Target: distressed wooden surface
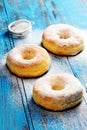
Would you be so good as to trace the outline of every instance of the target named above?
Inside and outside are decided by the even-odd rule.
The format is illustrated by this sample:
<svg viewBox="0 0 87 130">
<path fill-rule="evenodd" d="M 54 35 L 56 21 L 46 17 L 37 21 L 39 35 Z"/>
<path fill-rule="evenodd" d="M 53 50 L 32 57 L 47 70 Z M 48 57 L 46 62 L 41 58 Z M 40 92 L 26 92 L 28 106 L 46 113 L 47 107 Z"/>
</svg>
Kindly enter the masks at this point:
<svg viewBox="0 0 87 130">
<path fill-rule="evenodd" d="M 41 35 L 44 29 L 49 25 L 55 23 L 64 23 L 71 24 L 83 30 L 85 30 L 83 34 L 87 34 L 86 29 L 87 31 L 87 0 L 74 0 L 76 1 L 70 0 L 33 0 L 0 0 L 0 130 L 87 130 L 87 92 L 86 94 L 87 88 L 87 49 L 86 45 L 84 51 L 75 56 L 69 57 L 60 56 L 49 53 L 52 59 L 51 66 L 48 72 L 42 76 L 52 74 L 66 72 L 66 73 L 70 73 L 76 76 L 81 82 L 86 91 L 85 92 L 83 100 L 77 107 L 61 112 L 56 112 L 48 111 L 39 106 L 35 104 L 32 98 L 32 89 L 34 82 L 39 78 L 35 78 L 29 79 L 30 78 L 25 79 L 17 77 L 11 73 L 9 71 L 6 65 L 6 58 L 7 54 L 13 47 L 18 45 L 20 44 L 27 43 L 36 44 L 41 46 Z M 34 22 L 33 27 L 33 31 L 24 39 L 18 39 L 14 38 L 12 34 L 10 34 L 7 30 L 3 30 L 3 28 L 7 28 L 8 25 L 15 20 L 20 19 L 22 19 L 20 18 L 27 19 Z"/>
</svg>

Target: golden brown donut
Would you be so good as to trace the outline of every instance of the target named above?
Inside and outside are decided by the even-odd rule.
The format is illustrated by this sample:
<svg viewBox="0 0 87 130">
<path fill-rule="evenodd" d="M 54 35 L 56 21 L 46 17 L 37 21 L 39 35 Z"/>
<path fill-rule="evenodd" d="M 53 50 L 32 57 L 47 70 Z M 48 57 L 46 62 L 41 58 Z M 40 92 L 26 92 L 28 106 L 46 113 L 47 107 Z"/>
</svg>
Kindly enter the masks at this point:
<svg viewBox="0 0 87 130">
<path fill-rule="evenodd" d="M 35 45 L 26 44 L 22 44 L 22 45 L 17 46 L 10 51 L 7 56 L 7 65 L 11 72 L 18 76 L 23 77 L 34 77 L 41 76 L 43 74 L 49 69 L 51 60 L 49 55 L 47 51 L 43 48 L 39 46 Z"/>
<path fill-rule="evenodd" d="M 55 25 L 51 25 L 45 29 L 45 30 L 42 35 L 42 43 L 45 48 L 51 52 L 55 54 L 62 55 L 75 55 L 81 51 L 83 50 L 84 46 L 84 40 L 82 34 L 82 32 L 78 29 L 72 26 L 73 25 L 63 24 L 53 24 Z"/>
<path fill-rule="evenodd" d="M 36 103 L 47 109 L 55 111 L 59 110 L 59 111 L 67 109 L 75 106 L 79 103 L 81 102 L 83 95 L 83 88 L 81 84 L 78 79 L 74 77 L 74 76 L 70 74 L 65 74 L 65 73 L 63 74 L 59 74 L 47 76 L 41 78 L 36 81 L 33 88 L 33 98 Z"/>
</svg>

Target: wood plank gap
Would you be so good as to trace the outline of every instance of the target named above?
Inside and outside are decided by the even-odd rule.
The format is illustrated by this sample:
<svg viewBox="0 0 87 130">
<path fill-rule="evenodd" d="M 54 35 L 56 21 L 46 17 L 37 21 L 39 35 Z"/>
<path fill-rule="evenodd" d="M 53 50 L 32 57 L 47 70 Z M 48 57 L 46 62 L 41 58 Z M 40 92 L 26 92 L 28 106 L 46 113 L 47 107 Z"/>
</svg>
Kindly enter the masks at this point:
<svg viewBox="0 0 87 130">
<path fill-rule="evenodd" d="M 25 95 L 27 106 L 28 110 L 28 114 L 30 117 L 33 129 L 34 129 L 34 127 L 31 114 L 30 109 L 28 103 L 28 101 L 26 91 L 25 89 L 23 80 L 22 79 L 23 88 Z"/>
<path fill-rule="evenodd" d="M 84 92 L 84 99 L 87 105 L 87 95 L 86 90 L 87 92 L 86 87 L 84 81 L 79 77 L 80 76 L 76 74 L 78 73 L 75 73 L 71 64 L 68 57 L 67 58 L 68 62 L 72 71 L 74 76 L 79 79 L 84 87 L 85 87 Z"/>
<path fill-rule="evenodd" d="M 51 20 L 51 24 L 56 22 L 55 19 L 54 15 L 53 14 L 53 13 L 50 8 L 52 7 L 49 7 L 48 9 L 49 3 L 44 3 L 44 7 L 47 13 L 48 15 L 49 13 L 49 19 Z"/>
<path fill-rule="evenodd" d="M 84 99 L 86 103 L 87 106 L 87 92 L 85 90 L 84 93 Z"/>
<path fill-rule="evenodd" d="M 8 28 L 9 23 L 9 19 L 7 11 L 4 0 L 3 1 L 4 9 L 3 14 L 6 20 L 7 20 L 6 23 L 6 28 Z M 8 31 L 8 38 L 10 42 L 11 46 L 12 49 L 14 46 L 14 42 L 12 34 Z"/>
<path fill-rule="evenodd" d="M 52 23 L 51 20 L 48 15 L 47 12 L 46 6 L 44 6 L 43 0 L 39 0 L 40 5 L 43 10 L 45 15 L 47 19 L 48 24 L 47 25 L 51 24 Z"/>
<path fill-rule="evenodd" d="M 7 11 L 4 0 L 3 1 L 4 8 L 6 15 L 5 16 L 8 22 L 5 22 L 9 24 L 9 20 Z M 8 26 L 8 25 L 7 24 L 7 26 Z"/>
<path fill-rule="evenodd" d="M 51 20 L 51 22 L 52 20 L 54 24 L 57 23 L 57 24 L 60 23 L 65 23 L 64 20 L 63 16 L 62 15 L 59 11 L 56 5 L 52 0 L 50 3 L 46 3 L 45 4 L 46 9 L 48 13 Z M 51 7 L 48 8 L 48 5 L 50 4 Z M 51 9 L 51 10 L 48 9 L 52 8 Z"/>
<path fill-rule="evenodd" d="M 23 105 L 25 114 L 26 115 L 26 119 L 28 124 L 29 130 L 34 130 L 33 124 L 30 111 L 28 104 L 27 98 L 24 86 L 23 80 L 18 78 L 17 79 L 18 87 L 20 92 Z M 20 84 L 21 82 L 21 86 Z M 30 124 L 31 124 L 31 125 L 30 126 Z M 30 127 L 31 127 L 31 128 L 30 129 Z"/>
<path fill-rule="evenodd" d="M 61 23 L 65 23 L 64 20 L 63 15 L 61 14 L 56 6 L 56 5 L 53 1 L 51 2 L 54 10 L 53 9 L 53 13 L 56 20 L 58 14 L 59 19 L 60 17 Z"/>
</svg>

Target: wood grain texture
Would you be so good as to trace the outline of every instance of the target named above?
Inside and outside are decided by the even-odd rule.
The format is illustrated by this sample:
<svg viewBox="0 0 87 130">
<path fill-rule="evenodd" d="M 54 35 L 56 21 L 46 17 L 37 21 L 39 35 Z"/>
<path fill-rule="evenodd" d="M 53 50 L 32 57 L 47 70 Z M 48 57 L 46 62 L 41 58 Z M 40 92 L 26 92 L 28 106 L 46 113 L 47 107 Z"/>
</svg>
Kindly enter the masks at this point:
<svg viewBox="0 0 87 130">
<path fill-rule="evenodd" d="M 26 43 L 33 44 L 31 43 L 36 44 L 40 46 L 42 46 L 41 41 L 42 32 L 48 25 L 56 23 L 66 23 L 71 24 L 77 27 L 82 29 L 86 29 L 87 27 L 87 4 L 86 0 L 75 0 L 77 1 L 69 0 L 62 0 L 64 1 L 59 0 L 55 1 L 56 0 L 33 0 L 35 1 L 29 0 L 1 0 L 0 3 L 0 107 L 0 130 L 55 130 L 87 130 L 87 93 L 85 92 L 83 100 L 77 107 L 61 112 L 56 112 L 48 111 L 39 106 L 35 104 L 32 98 L 32 90 L 34 83 L 39 77 L 38 78 L 26 79 L 21 78 L 23 79 L 17 77 L 11 73 L 9 71 L 6 65 L 6 56 L 8 52 L 9 51 L 14 47 L 20 44 Z M 52 61 L 51 64 L 49 71 L 42 76 L 53 74 L 67 72 L 65 73 L 70 73 L 76 76 L 81 82 L 86 91 L 87 91 L 87 56 L 86 58 L 87 47 L 85 47 L 84 51 L 80 53 L 76 56 L 71 57 L 59 56 L 48 52 L 50 55 Z M 8 24 L 16 20 L 21 18 L 29 20 L 34 22 L 33 26 L 33 30 L 26 38 L 22 39 L 18 39 L 16 38 L 6 30 L 3 30 L 3 28 L 7 28 Z M 87 34 L 86 31 L 85 34 Z"/>
<path fill-rule="evenodd" d="M 5 130 L 6 130 L 10 129 L 8 130 L 23 129 L 25 126 L 28 130 L 28 125 L 26 117 L 25 108 L 24 110 L 24 105 L 21 95 L 18 85 L 17 80 L 16 82 L 16 77 L 15 77 L 9 73 L 8 68 L 7 70 L 6 64 L 0 64 L 0 95 L 1 93 L 0 98 L 0 107 L 1 105 L 0 110 L 0 129 Z"/>
</svg>

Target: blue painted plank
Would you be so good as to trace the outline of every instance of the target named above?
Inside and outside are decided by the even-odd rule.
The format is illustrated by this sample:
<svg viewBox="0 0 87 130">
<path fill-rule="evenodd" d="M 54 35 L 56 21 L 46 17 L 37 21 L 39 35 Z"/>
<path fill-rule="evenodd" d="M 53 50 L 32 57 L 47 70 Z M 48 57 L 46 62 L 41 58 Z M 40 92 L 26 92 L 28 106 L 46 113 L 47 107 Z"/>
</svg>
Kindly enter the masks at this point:
<svg viewBox="0 0 87 130">
<path fill-rule="evenodd" d="M 9 22 L 9 20 L 6 11 L 4 7 L 4 2 L 2 1 L 0 1 L 0 19 L 0 50 L 0 107 L 1 105 L 0 112 L 0 130 L 26 130 L 24 129 L 28 130 L 29 128 L 28 122 L 26 116 L 24 105 L 22 99 L 21 94 L 18 87 L 17 81 L 14 76 L 13 76 L 7 71 L 6 65 L 2 64 L 2 62 L 1 58 L 12 48 L 14 43 L 13 42 L 11 35 L 9 34 L 7 30 L 2 30 L 2 29 L 7 27 Z"/>
<path fill-rule="evenodd" d="M 26 119 L 26 117 L 24 113 L 24 110 L 20 95 L 20 94 L 16 85 L 16 84 L 13 85 L 9 79 L 8 79 L 6 75 L 0 75 L 0 130 L 21 130 L 25 128 L 28 130 L 28 125 Z"/>
<path fill-rule="evenodd" d="M 80 28 L 85 28 L 83 29 L 87 28 L 86 26 L 87 22 L 86 23 L 87 19 L 87 12 L 86 14 L 87 10 L 87 3 L 84 3 L 84 1 L 78 0 L 72 1 L 74 0 L 66 0 L 60 1 L 62 0 L 58 0 L 54 1 L 56 0 L 50 0 L 52 1 L 47 0 L 46 2 L 45 0 L 45 5 L 47 9 L 49 15 L 52 21 L 52 23 L 64 23 L 62 22 L 69 24 L 71 24 Z M 54 16 L 53 14 L 54 12 Z"/>
<path fill-rule="evenodd" d="M 24 1 L 26 0 L 19 1 L 21 0 L 15 1 L 8 1 L 7 3 L 7 0 L 4 0 L 4 4 L 6 9 L 5 8 L 8 18 L 8 22 L 11 23 L 11 22 L 16 20 L 19 19 L 27 19 L 34 22 L 35 24 L 34 23 L 33 28 L 40 29 L 38 28 L 42 29 L 45 28 L 47 24 L 47 19 L 46 21 L 45 15 L 43 11 L 40 6 L 41 4 L 41 2 L 37 0 L 32 1 L 28 0 Z M 42 23 L 41 25 L 42 21 L 44 21 L 44 27 L 43 25 Z"/>
</svg>

